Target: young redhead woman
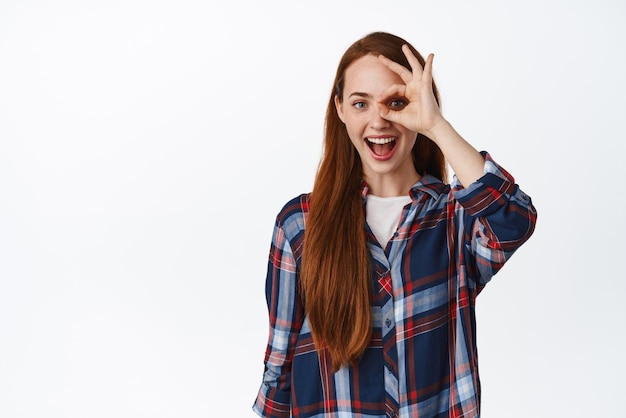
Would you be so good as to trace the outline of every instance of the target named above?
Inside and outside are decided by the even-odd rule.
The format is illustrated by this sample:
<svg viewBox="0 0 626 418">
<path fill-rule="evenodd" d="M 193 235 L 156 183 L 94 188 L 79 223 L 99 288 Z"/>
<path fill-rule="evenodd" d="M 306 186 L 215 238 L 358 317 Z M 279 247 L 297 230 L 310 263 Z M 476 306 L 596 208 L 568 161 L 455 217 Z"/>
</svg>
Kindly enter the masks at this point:
<svg viewBox="0 0 626 418">
<path fill-rule="evenodd" d="M 340 61 L 326 114 L 324 152 L 311 194 L 302 194 L 286 204 L 277 217 L 269 256 L 266 289 L 270 326 L 263 382 L 252 410 L 263 417 L 477 417 L 481 414 L 474 307 L 477 294 L 511 256 L 532 234 L 537 216 L 530 198 L 519 189 L 513 178 L 485 152 L 480 153 L 464 140 L 441 114 L 437 89 L 432 78 L 433 54 L 425 60 L 408 42 L 391 34 L 374 32 L 351 45 Z M 446 183 L 446 160 L 456 175 L 450 185 Z"/>
</svg>

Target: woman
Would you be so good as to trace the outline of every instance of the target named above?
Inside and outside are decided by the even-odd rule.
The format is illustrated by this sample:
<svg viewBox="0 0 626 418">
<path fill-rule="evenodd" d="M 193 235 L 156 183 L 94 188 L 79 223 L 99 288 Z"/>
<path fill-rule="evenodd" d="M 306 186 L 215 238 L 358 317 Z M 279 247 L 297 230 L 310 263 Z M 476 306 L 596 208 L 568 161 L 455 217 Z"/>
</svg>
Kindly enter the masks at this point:
<svg viewBox="0 0 626 418">
<path fill-rule="evenodd" d="M 479 417 L 480 400 L 474 308 L 476 296 L 519 246 L 531 236 L 537 215 L 529 197 L 518 188 L 513 178 L 486 153 L 480 153 L 467 143 L 441 114 L 437 90 L 432 78 L 433 54 L 425 60 L 404 40 L 388 33 L 375 32 L 350 45 L 340 62 L 326 113 L 324 153 L 312 191 L 288 202 L 277 217 L 270 254 L 266 286 L 270 325 L 263 383 L 253 408 L 262 417 L 289 417 L 357 416 L 368 417 Z M 451 185 L 446 184 L 446 160 L 456 175 Z"/>
</svg>

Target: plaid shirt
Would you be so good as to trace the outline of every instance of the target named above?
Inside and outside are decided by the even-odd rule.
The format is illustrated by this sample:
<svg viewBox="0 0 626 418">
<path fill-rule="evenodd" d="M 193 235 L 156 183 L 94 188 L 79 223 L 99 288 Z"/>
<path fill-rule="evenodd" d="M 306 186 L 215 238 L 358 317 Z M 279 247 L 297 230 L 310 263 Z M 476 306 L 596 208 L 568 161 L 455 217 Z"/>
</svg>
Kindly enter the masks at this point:
<svg viewBox="0 0 626 418">
<path fill-rule="evenodd" d="M 266 284 L 266 295 L 269 311 L 270 326 L 263 381 L 252 410 L 264 417 L 367 417 L 478 417 L 480 409 L 480 385 L 478 373 L 475 316 L 475 299 L 484 286 L 521 244 L 531 236 L 536 222 L 536 212 L 529 197 L 518 188 L 512 176 L 494 162 L 486 152 L 484 176 L 465 189 L 455 179 L 449 186 L 431 176 L 425 175 L 410 189 L 412 203 L 404 207 L 398 229 L 386 247 L 382 249 L 366 223 L 368 242 L 373 267 L 372 338 L 359 362 L 333 373 L 327 351 L 317 352 L 314 347 L 307 318 L 304 312 L 298 283 L 305 226 L 309 205 L 309 194 L 304 194 L 287 203 L 277 217 L 271 246 Z M 367 185 L 363 186 L 363 200 L 367 194 Z"/>
</svg>

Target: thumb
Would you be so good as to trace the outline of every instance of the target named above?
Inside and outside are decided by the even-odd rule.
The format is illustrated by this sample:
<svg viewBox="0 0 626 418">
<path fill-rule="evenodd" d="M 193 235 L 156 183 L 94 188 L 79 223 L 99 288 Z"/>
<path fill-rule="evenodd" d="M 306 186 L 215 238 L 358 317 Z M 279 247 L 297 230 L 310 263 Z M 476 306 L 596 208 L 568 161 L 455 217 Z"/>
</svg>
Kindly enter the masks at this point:
<svg viewBox="0 0 626 418">
<path fill-rule="evenodd" d="M 384 104 L 379 102 L 378 104 L 377 102 L 379 113 L 379 115 L 383 118 L 391 122 L 399 122 L 400 117 L 400 113 L 399 111 L 390 109 L 387 105 Z"/>
</svg>

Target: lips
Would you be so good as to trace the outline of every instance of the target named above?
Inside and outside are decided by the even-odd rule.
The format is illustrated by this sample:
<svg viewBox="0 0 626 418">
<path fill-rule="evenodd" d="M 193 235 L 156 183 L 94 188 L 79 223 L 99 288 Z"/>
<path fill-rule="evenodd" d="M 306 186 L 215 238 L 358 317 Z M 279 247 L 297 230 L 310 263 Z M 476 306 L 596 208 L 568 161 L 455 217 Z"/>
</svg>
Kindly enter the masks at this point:
<svg viewBox="0 0 626 418">
<path fill-rule="evenodd" d="M 384 157 L 389 155 L 393 150 L 396 144 L 396 137 L 388 136 L 379 136 L 377 137 L 367 137 L 366 142 L 374 154 L 379 157 Z"/>
</svg>

